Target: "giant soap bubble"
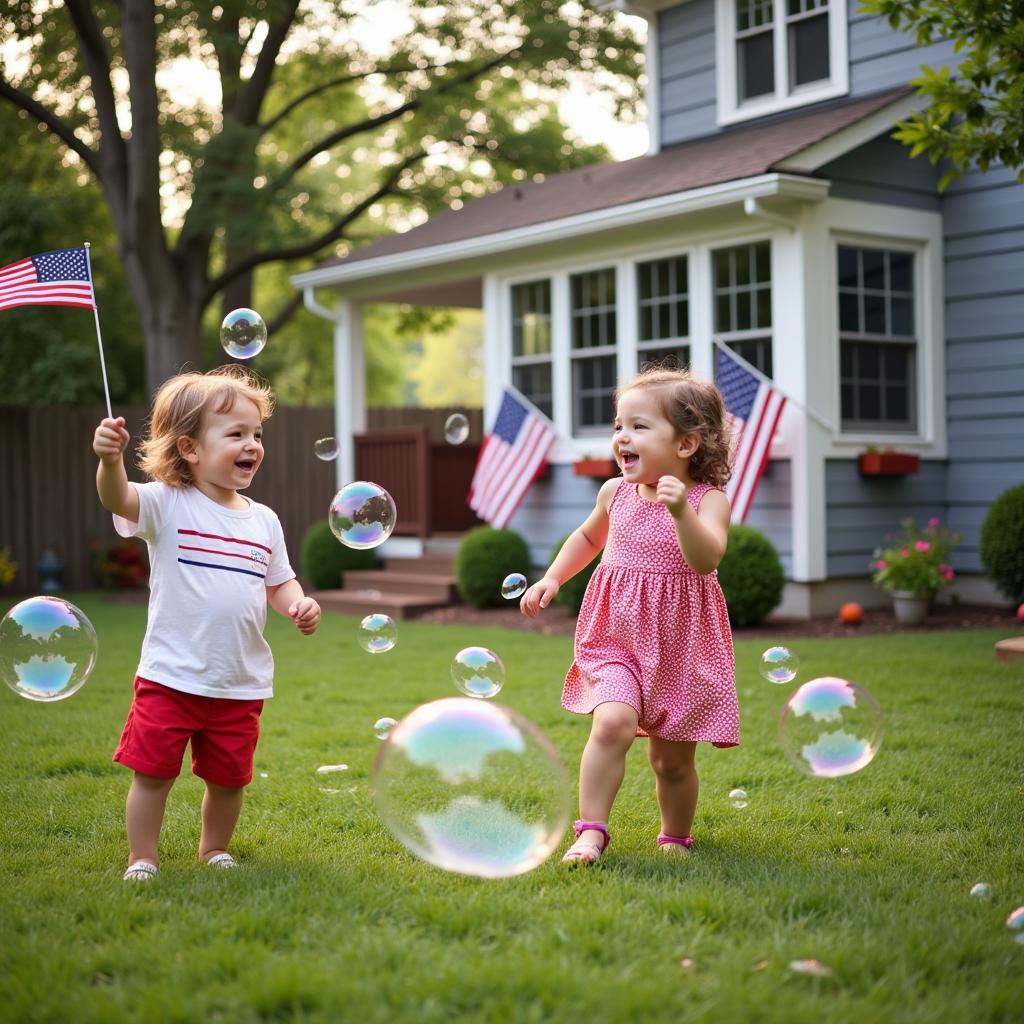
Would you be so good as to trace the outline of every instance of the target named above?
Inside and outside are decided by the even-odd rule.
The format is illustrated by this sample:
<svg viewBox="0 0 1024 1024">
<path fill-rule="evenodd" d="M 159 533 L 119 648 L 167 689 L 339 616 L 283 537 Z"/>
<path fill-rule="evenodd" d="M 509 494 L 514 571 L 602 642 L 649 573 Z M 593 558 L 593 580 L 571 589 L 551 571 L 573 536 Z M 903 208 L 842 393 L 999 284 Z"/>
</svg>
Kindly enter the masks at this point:
<svg viewBox="0 0 1024 1024">
<path fill-rule="evenodd" d="M 31 700 L 44 702 L 60 700 L 70 696 L 85 683 L 95 663 L 97 652 L 97 636 L 90 621 L 78 607 L 62 599 L 52 596 L 39 596 L 24 600 L 10 609 L 0 622 L 0 674 L 7 685 L 21 696 Z"/>
<path fill-rule="evenodd" d="M 414 854 L 437 867 L 462 874 L 492 878 L 523 874 L 544 862 L 560 842 L 569 819 L 570 782 L 558 754 L 541 731 L 519 713 L 492 703 L 456 696 L 421 705 L 400 721 L 378 752 L 371 776 L 374 798 L 386 827 Z"/>
<path fill-rule="evenodd" d="M 397 515 L 396 506 L 390 494 L 377 484 L 367 481 L 355 481 L 344 486 L 335 496 L 329 508 L 329 524 L 332 531 L 341 542 L 350 548 L 363 549 L 376 547 L 390 536 L 395 526 Z"/>
<path fill-rule="evenodd" d="M 782 746 L 789 760 L 801 771 L 814 776 L 828 778 L 849 775 L 865 767 L 876 755 L 882 739 L 882 713 L 874 698 L 859 685 L 840 678 L 823 677 L 809 681 L 794 692 L 783 708 L 779 725 Z"/>
</svg>

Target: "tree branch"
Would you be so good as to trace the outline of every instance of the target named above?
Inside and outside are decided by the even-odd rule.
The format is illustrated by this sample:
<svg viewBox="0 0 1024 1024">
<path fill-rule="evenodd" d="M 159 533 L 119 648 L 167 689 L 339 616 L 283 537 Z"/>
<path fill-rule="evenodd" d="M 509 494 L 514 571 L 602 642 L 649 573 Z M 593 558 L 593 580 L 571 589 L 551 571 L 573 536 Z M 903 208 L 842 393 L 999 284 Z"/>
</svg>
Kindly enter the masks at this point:
<svg viewBox="0 0 1024 1024">
<path fill-rule="evenodd" d="M 394 187 L 403 172 L 427 154 L 421 150 L 402 161 L 373 193 L 363 199 L 337 220 L 326 230 L 314 238 L 301 244 L 260 253 L 254 253 L 230 267 L 208 283 L 202 298 L 204 308 L 220 290 L 237 277 L 263 264 L 301 258 L 316 254 L 325 246 L 337 240 L 343 233 L 346 227 L 360 216 L 375 203 L 394 191 Z"/>
<path fill-rule="evenodd" d="M 267 328 L 268 334 L 273 334 L 282 328 L 294 315 L 302 305 L 303 301 L 303 295 L 301 291 L 296 291 L 285 305 L 271 320 L 267 321 Z"/>
<path fill-rule="evenodd" d="M 366 120 L 358 124 L 347 126 L 323 138 L 297 157 L 284 170 L 280 178 L 275 181 L 274 187 L 279 187 L 288 182 L 296 173 L 319 153 L 329 149 L 345 139 L 388 123 L 421 106 L 423 102 L 423 92 L 417 97 L 384 114 Z M 509 57 L 519 52 L 519 47 L 499 54 L 478 67 L 468 71 L 427 91 L 443 93 L 469 83 L 504 63 Z"/>
<path fill-rule="evenodd" d="M 294 21 L 300 0 L 289 0 L 280 18 L 269 26 L 268 33 L 256 62 L 253 73 L 239 92 L 235 106 L 235 115 L 242 124 L 250 125 L 256 123 L 276 66 L 277 57 Z"/>
<path fill-rule="evenodd" d="M 48 109 L 33 98 L 12 85 L 0 75 L 0 96 L 4 97 L 28 113 L 55 135 L 70 149 L 78 155 L 98 180 L 102 180 L 100 164 L 97 154 L 74 134 L 69 127 Z"/>
</svg>

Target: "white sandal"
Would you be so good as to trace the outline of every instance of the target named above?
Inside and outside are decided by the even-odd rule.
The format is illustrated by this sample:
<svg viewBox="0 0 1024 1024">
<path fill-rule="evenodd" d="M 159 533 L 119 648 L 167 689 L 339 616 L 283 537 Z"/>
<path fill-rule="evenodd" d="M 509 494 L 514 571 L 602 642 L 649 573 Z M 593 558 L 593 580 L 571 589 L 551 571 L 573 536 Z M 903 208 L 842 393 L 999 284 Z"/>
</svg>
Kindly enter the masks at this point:
<svg viewBox="0 0 1024 1024">
<path fill-rule="evenodd" d="M 206 860 L 207 866 L 223 869 L 231 869 L 239 867 L 238 863 L 230 853 L 224 852 L 216 855 Z"/>
<path fill-rule="evenodd" d="M 158 867 L 154 864 L 150 862 L 141 860 L 130 864 L 124 873 L 123 880 L 128 881 L 151 881 L 158 873 Z"/>
</svg>

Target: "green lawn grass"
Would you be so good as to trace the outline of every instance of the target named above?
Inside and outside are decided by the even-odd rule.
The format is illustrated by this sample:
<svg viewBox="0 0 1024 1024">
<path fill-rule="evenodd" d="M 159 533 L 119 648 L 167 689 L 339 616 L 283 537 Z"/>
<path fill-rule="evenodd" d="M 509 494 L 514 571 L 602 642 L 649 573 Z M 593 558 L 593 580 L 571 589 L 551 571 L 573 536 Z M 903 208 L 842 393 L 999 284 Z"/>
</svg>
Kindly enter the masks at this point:
<svg viewBox="0 0 1024 1024">
<path fill-rule="evenodd" d="M 873 1022 L 1020 1021 L 1024 1015 L 1024 947 L 1012 942 L 1003 921 L 1024 899 L 1024 673 L 1019 665 L 994 663 L 992 631 L 792 641 L 802 663 L 798 682 L 829 673 L 853 679 L 871 691 L 886 713 L 886 736 L 877 759 L 857 776 L 827 782 L 803 776 L 787 763 L 775 735 L 779 711 L 791 687 L 764 683 L 756 671 L 764 640 L 736 644 L 744 744 L 735 750 L 699 752 L 702 790 L 694 831 L 700 852 L 685 860 L 656 854 L 657 809 L 643 741 L 636 742 L 611 823 L 614 842 L 599 868 L 568 872 L 553 859 L 528 875 L 493 882 L 449 874 L 414 859 L 382 826 L 368 790 L 376 718 L 403 715 L 419 703 L 453 694 L 448 662 L 460 647 L 479 643 L 501 653 L 509 676 L 498 701 L 521 711 L 548 734 L 574 775 L 589 723 L 557 706 L 572 639 L 498 630 L 403 623 L 394 651 L 373 657 L 357 648 L 354 619 L 327 614 L 318 636 L 307 640 L 276 615 L 267 629 L 277 660 L 276 696 L 265 709 L 256 770 L 233 847 L 245 870 L 216 873 L 195 864 L 201 784 L 185 772 L 168 801 L 160 877 L 148 886 L 122 883 L 125 854 L 123 805 L 129 773 L 110 761 L 128 706 L 146 609 L 72 594 L 101 637 L 99 664 L 85 687 L 63 703 L 35 705 L 0 687 L 0 866 L 0 1019 L 7 1021 L 541 1021 Z M 814 957 L 833 968 L 831 979 L 793 975 L 787 964 Z M 348 763 L 334 794 L 322 792 L 317 765 Z M 733 786 L 748 790 L 749 808 L 737 811 L 726 798 Z M 967 895 L 977 880 L 992 885 L 987 901 Z"/>
</svg>

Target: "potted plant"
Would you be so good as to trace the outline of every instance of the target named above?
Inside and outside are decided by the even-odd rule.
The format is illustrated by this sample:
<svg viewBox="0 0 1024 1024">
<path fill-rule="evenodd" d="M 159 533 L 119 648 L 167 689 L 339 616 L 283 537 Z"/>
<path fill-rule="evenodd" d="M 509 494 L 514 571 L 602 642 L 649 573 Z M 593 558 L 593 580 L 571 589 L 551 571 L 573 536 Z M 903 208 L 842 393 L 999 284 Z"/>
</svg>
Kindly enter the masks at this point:
<svg viewBox="0 0 1024 1024">
<path fill-rule="evenodd" d="M 892 595 L 897 621 L 905 625 L 919 625 L 925 618 L 936 592 L 952 583 L 954 573 L 949 563 L 953 547 L 962 537 L 942 525 L 938 517 L 931 517 L 924 528 L 918 528 L 910 517 L 902 521 L 902 533 L 886 548 L 875 551 L 870 567 L 873 571 L 872 579 L 875 584 Z"/>
<path fill-rule="evenodd" d="M 908 452 L 900 452 L 890 447 L 879 450 L 876 445 L 868 445 L 859 457 L 859 468 L 862 476 L 890 475 L 909 475 L 917 472 L 919 467 L 919 457 L 916 453 Z"/>
<path fill-rule="evenodd" d="M 592 458 L 589 454 L 573 463 L 574 475 L 591 477 L 610 478 L 616 475 L 619 469 L 613 458 Z"/>
</svg>

